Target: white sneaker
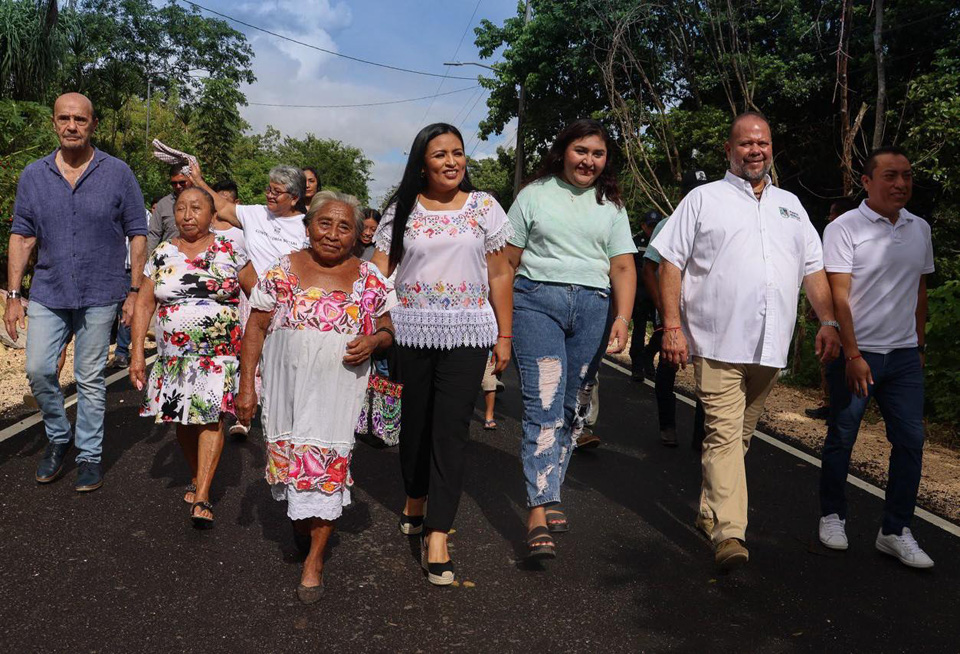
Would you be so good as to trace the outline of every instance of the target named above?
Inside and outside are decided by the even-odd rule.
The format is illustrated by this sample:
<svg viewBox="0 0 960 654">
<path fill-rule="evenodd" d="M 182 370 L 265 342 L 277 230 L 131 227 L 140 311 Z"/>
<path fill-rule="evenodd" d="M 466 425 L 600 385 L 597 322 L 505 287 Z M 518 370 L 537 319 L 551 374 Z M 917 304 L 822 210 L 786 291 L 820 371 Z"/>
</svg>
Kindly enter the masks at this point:
<svg viewBox="0 0 960 654">
<path fill-rule="evenodd" d="M 934 561 L 922 550 L 912 534 L 909 528 L 904 527 L 900 537 L 894 534 L 884 535 L 881 528 L 876 540 L 876 548 L 882 552 L 898 558 L 905 565 L 915 568 L 930 568 L 934 566 Z"/>
<path fill-rule="evenodd" d="M 821 543 L 826 547 L 835 550 L 848 550 L 848 541 L 845 531 L 845 520 L 841 520 L 838 514 L 834 513 L 827 516 L 821 517 L 819 524 L 819 538 Z"/>
</svg>

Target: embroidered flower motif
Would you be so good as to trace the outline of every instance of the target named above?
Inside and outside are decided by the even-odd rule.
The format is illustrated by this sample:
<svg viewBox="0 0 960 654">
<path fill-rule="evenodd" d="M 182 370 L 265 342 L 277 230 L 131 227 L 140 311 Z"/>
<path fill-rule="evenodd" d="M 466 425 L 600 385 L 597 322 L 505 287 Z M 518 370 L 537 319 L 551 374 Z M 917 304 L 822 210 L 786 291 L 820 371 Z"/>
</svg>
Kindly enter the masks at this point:
<svg viewBox="0 0 960 654">
<path fill-rule="evenodd" d="M 327 495 L 332 494 L 352 485 L 349 469 L 351 454 L 339 455 L 334 448 L 326 448 L 314 445 L 297 445 L 289 441 L 282 440 L 267 444 L 268 458 L 265 474 L 266 481 L 271 484 L 292 484 L 298 491 L 318 490 Z"/>
</svg>

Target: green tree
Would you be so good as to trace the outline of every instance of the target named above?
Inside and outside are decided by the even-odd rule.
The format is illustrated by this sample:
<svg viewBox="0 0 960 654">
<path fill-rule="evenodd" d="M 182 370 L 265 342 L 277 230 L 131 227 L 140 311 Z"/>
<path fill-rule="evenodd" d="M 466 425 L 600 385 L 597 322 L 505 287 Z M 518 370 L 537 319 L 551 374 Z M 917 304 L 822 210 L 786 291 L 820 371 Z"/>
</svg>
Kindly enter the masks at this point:
<svg viewBox="0 0 960 654">
<path fill-rule="evenodd" d="M 247 104 L 245 98 L 228 80 L 209 78 L 205 82 L 203 91 L 191 114 L 191 130 L 197 156 L 204 162 L 204 172 L 213 179 L 228 177 L 231 173 L 235 147 L 243 131 L 248 125 L 240 116 L 238 106 Z"/>
<path fill-rule="evenodd" d="M 37 100 L 44 97 L 51 82 L 55 77 L 62 49 L 62 39 L 56 28 L 59 13 L 57 0 L 0 0 L 0 98 L 10 98 L 16 100 Z"/>
<path fill-rule="evenodd" d="M 368 182 L 371 178 L 372 161 L 365 157 L 362 150 L 333 139 L 321 139 L 309 133 L 302 139 L 286 137 L 276 150 L 281 162 L 303 168 L 309 166 L 318 169 L 322 188 L 334 189 L 356 196 L 361 203 L 365 204 L 369 202 Z"/>
<path fill-rule="evenodd" d="M 507 149 L 500 147 L 497 151 L 496 157 L 481 159 L 468 159 L 467 165 L 471 180 L 476 188 L 493 194 L 504 208 L 508 209 L 513 196 L 513 180 L 515 161 L 515 153 L 513 148 Z"/>
</svg>

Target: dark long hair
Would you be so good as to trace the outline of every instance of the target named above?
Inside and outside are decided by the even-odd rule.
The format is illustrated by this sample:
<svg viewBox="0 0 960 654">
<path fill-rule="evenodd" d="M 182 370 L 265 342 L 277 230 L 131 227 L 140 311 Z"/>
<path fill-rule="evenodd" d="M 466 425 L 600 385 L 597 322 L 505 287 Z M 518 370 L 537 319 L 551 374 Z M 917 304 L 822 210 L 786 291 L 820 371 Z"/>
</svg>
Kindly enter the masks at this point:
<svg viewBox="0 0 960 654">
<path fill-rule="evenodd" d="M 394 206 L 394 213 L 389 260 L 391 267 L 397 266 L 402 259 L 404 234 L 408 219 L 421 192 L 426 189 L 427 181 L 424 173 L 426 150 L 430 141 L 439 136 L 446 134 L 452 134 L 458 138 L 464 147 L 464 143 L 461 133 L 455 126 L 445 123 L 435 123 L 422 128 L 413 141 L 402 179 L 397 189 L 390 197 L 386 207 Z M 470 181 L 465 168 L 463 178 L 459 186 L 460 191 L 469 192 L 476 190 Z"/>
<path fill-rule="evenodd" d="M 602 205 L 605 199 L 620 208 L 624 206 L 617 178 L 617 171 L 614 150 L 615 145 L 606 130 L 600 122 L 592 119 L 579 119 L 569 124 L 559 133 L 545 157 L 539 170 L 526 182 L 525 186 L 542 178 L 553 176 L 563 179 L 564 159 L 566 150 L 572 142 L 591 136 L 598 136 L 604 141 L 607 151 L 607 160 L 604 168 L 594 184 L 597 203 Z"/>
</svg>

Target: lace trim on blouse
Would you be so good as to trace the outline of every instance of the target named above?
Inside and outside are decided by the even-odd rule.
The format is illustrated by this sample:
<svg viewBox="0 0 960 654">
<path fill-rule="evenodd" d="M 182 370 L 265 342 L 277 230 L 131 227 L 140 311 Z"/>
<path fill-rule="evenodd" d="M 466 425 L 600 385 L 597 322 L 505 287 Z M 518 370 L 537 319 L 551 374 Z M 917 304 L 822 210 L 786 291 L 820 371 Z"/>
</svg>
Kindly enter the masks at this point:
<svg viewBox="0 0 960 654">
<path fill-rule="evenodd" d="M 514 231 L 510 222 L 504 222 L 498 230 L 493 234 L 487 235 L 485 239 L 485 252 L 488 253 L 496 252 L 504 248 L 511 237 L 514 236 Z"/>
<path fill-rule="evenodd" d="M 492 347 L 496 342 L 498 328 L 494 314 L 489 308 L 479 311 L 454 311 L 411 309 L 396 306 L 390 311 L 395 327 L 398 343 L 408 347 L 451 349 L 458 347 Z"/>
</svg>

